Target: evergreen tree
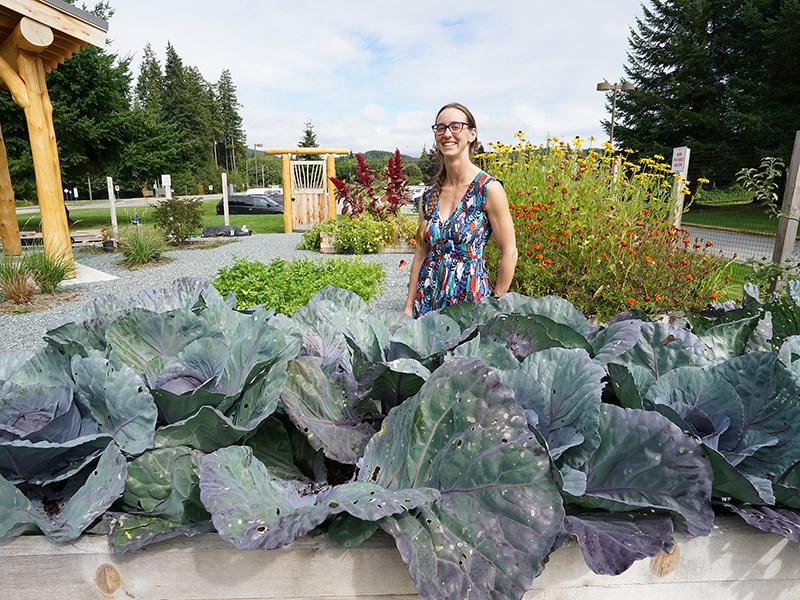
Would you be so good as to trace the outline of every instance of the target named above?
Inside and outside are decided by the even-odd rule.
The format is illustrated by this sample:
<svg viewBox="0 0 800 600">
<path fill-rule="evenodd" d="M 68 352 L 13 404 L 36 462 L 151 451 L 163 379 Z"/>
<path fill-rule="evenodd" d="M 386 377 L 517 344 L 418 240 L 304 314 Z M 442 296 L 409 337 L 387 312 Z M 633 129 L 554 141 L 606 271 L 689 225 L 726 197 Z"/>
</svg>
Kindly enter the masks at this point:
<svg viewBox="0 0 800 600">
<path fill-rule="evenodd" d="M 316 137 L 316 132 L 314 131 L 314 127 L 311 121 L 306 121 L 302 139 L 298 143 L 298 147 L 305 148 L 314 148 L 319 147 Z M 303 160 L 319 160 L 319 155 L 303 154 L 298 156 L 298 159 Z"/>
<path fill-rule="evenodd" d="M 636 91 L 618 93 L 615 136 L 622 144 L 644 154 L 660 153 L 669 156 L 673 147 L 688 146 L 692 149 L 689 179 L 705 176 L 721 186 L 731 183 L 738 169 L 759 164 L 760 157 L 769 154 L 781 156 L 788 161 L 795 130 L 800 126 L 800 98 L 797 94 L 799 73 L 786 65 L 798 63 L 797 43 L 800 38 L 800 0 L 750 0 L 744 3 L 731 0 L 650 0 L 629 39 L 628 63 L 625 67 L 626 79 L 636 85 Z"/>
<path fill-rule="evenodd" d="M 240 104 L 237 99 L 235 86 L 229 70 L 224 69 L 215 87 L 214 120 L 214 138 L 217 142 L 218 153 L 217 164 L 227 170 L 235 172 L 239 171 L 236 163 L 243 164 L 246 148 L 245 143 L 246 137 L 242 125 L 242 119 L 239 113 Z"/>
<path fill-rule="evenodd" d="M 153 114 L 160 115 L 162 111 L 162 100 L 164 80 L 164 76 L 160 65 L 149 43 L 144 48 L 139 73 L 134 91 L 134 107 L 143 109 L 149 111 Z"/>
</svg>

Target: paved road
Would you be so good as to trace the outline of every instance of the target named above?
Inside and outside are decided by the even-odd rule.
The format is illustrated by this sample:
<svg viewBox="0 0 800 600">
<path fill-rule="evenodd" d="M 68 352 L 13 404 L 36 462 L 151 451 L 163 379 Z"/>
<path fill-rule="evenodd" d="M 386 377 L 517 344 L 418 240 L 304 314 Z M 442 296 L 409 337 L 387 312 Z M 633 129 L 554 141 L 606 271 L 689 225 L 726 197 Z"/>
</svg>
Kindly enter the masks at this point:
<svg viewBox="0 0 800 600">
<path fill-rule="evenodd" d="M 159 202 L 163 198 L 132 198 L 130 199 L 120 199 L 116 201 L 116 207 L 132 207 L 145 206 Z M 110 208 L 109 200 L 99 200 L 94 202 L 84 201 L 72 202 L 74 201 L 67 202 L 67 206 L 70 211 L 87 208 Z M 34 206 L 17 207 L 17 214 L 25 214 L 38 213 L 39 209 L 38 205 Z M 221 199 L 221 194 L 209 195 L 201 196 L 202 200 Z"/>
</svg>

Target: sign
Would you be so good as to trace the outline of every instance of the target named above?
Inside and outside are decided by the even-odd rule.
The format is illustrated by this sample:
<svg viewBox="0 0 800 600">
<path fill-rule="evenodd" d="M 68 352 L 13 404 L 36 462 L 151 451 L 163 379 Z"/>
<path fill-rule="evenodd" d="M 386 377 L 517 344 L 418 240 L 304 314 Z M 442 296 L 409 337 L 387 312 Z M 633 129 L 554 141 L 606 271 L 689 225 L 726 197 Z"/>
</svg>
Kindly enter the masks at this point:
<svg viewBox="0 0 800 600">
<path fill-rule="evenodd" d="M 120 191 L 120 187 L 119 184 L 115 184 L 114 187 L 115 191 L 118 192 Z"/>
<path fill-rule="evenodd" d="M 680 174 L 685 174 L 688 167 L 689 154 L 690 152 L 688 147 L 677 147 L 673 149 L 672 162 L 671 168 L 673 173 Z"/>
<path fill-rule="evenodd" d="M 161 177 L 162 187 L 166 188 L 170 188 L 171 186 L 171 175 L 167 174 L 163 174 Z"/>
</svg>

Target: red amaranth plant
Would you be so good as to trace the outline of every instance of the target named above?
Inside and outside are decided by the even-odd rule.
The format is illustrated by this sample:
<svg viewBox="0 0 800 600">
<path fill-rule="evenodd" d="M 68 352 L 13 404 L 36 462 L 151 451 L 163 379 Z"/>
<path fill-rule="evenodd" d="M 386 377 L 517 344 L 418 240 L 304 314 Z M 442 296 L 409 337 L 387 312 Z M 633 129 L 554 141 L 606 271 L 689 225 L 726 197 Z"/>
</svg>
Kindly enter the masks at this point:
<svg viewBox="0 0 800 600">
<path fill-rule="evenodd" d="M 358 166 L 355 172 L 355 183 L 349 183 L 335 177 L 330 178 L 336 189 L 337 199 L 343 202 L 342 212 L 353 217 L 366 212 L 381 220 L 398 214 L 401 206 L 407 203 L 406 192 L 408 181 L 399 149 L 396 149 L 394 154 L 389 157 L 386 169 L 378 176 L 374 175 L 361 154 L 355 155 L 358 162 Z"/>
</svg>

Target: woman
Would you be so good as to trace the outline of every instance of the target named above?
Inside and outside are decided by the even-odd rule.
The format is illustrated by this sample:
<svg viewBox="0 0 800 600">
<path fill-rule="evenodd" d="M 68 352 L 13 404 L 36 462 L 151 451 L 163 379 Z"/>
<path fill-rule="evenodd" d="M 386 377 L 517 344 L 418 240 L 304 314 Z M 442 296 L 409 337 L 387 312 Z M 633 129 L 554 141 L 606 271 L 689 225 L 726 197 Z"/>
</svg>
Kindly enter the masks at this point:
<svg viewBox="0 0 800 600">
<path fill-rule="evenodd" d="M 404 311 L 415 318 L 431 311 L 462 302 L 475 302 L 488 295 L 498 296 L 507 292 L 512 281 L 517 259 L 515 233 L 506 195 L 501 184 L 472 163 L 472 156 L 478 144 L 478 133 L 474 117 L 466 107 L 458 103 L 450 103 L 440 109 L 433 127 L 436 147 L 439 154 L 439 169 L 433 187 L 422 196 L 419 207 L 420 223 L 417 237 L 418 241 L 410 272 L 409 289 Z M 485 245 L 493 233 L 501 252 L 496 284 L 492 287 L 483 257 Z"/>
</svg>

